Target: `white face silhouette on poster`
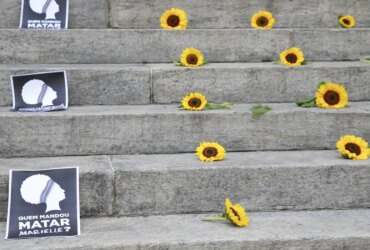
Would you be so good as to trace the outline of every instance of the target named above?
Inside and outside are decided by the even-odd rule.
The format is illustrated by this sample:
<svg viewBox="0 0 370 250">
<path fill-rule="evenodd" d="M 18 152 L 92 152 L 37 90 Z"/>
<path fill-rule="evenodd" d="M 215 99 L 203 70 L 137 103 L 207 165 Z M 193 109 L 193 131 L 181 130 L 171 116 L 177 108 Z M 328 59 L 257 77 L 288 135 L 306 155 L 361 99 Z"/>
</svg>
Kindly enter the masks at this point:
<svg viewBox="0 0 370 250">
<path fill-rule="evenodd" d="M 46 14 L 46 19 L 56 19 L 55 14 L 59 12 L 60 10 L 59 6 L 55 0 L 29 0 L 29 5 L 33 12 L 40 14 Z"/>
<path fill-rule="evenodd" d="M 64 190 L 60 186 L 60 185 L 55 182 L 47 175 L 38 174 L 29 177 L 25 180 L 23 182 L 20 189 L 21 195 L 24 201 L 31 204 L 35 205 L 46 204 L 46 213 L 52 211 L 60 211 L 60 202 L 66 198 Z"/>
<path fill-rule="evenodd" d="M 47 85 L 43 81 L 36 79 L 34 79 L 29 81 L 23 86 L 22 91 L 22 98 L 25 104 L 34 105 L 41 103 L 43 108 L 44 107 L 53 105 L 53 101 L 58 98 L 57 93 L 57 92 Z"/>
</svg>

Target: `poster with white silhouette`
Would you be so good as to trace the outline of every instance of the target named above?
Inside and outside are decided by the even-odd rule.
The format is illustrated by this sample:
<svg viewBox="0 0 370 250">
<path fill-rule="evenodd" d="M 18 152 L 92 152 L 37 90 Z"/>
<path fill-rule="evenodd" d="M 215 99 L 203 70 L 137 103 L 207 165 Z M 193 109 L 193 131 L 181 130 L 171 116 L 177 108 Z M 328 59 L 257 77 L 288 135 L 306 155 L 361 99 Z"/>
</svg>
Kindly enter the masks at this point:
<svg viewBox="0 0 370 250">
<path fill-rule="evenodd" d="M 11 80 L 13 99 L 13 110 L 23 112 L 44 112 L 62 110 L 66 110 L 68 107 L 68 85 L 65 71 L 57 71 L 59 72 L 38 73 L 22 75 L 11 76 Z"/>
<path fill-rule="evenodd" d="M 54 30 L 67 29 L 68 27 L 69 0 L 22 0 L 21 17 L 20 24 L 20 28 L 35 29 L 43 29 Z"/>
<path fill-rule="evenodd" d="M 79 181 L 79 171 L 76 166 L 71 168 L 64 168 L 32 171 L 22 170 L 10 170 L 9 179 L 8 215 L 7 220 L 6 239 L 17 238 L 50 237 L 48 236 L 69 236 L 80 235 Z"/>
</svg>

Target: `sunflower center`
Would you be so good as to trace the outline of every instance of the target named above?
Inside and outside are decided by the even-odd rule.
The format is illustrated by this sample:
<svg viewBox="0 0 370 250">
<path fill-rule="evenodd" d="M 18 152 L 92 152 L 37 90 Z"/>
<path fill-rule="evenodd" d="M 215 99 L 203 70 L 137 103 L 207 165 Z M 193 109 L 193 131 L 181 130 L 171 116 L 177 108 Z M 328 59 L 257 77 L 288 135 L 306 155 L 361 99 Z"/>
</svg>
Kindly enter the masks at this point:
<svg viewBox="0 0 370 250">
<path fill-rule="evenodd" d="M 201 106 L 202 102 L 199 98 L 194 98 L 196 97 L 192 98 L 188 101 L 188 105 L 191 107 L 195 108 L 199 108 Z"/>
<path fill-rule="evenodd" d="M 233 213 L 235 217 L 236 216 L 240 222 L 241 218 L 237 211 L 232 207 L 230 207 L 230 209 Z"/>
<path fill-rule="evenodd" d="M 335 91 L 330 90 L 328 91 L 324 94 L 324 98 L 325 102 L 329 104 L 330 105 L 335 105 L 339 103 L 340 101 L 340 95 Z"/>
<path fill-rule="evenodd" d="M 356 145 L 358 144 L 352 143 L 348 143 L 345 145 L 345 149 L 351 152 L 351 153 L 355 153 L 356 155 L 360 155 L 362 151 L 361 150 L 360 146 Z"/>
<path fill-rule="evenodd" d="M 196 65 L 198 62 L 198 57 L 194 54 L 189 54 L 186 58 L 187 63 L 192 65 Z"/>
<path fill-rule="evenodd" d="M 180 22 L 180 20 L 179 16 L 175 15 L 170 15 L 167 20 L 167 22 L 168 26 L 172 27 L 176 27 L 179 26 Z"/>
<path fill-rule="evenodd" d="M 286 57 L 286 59 L 289 63 L 293 64 L 297 63 L 298 59 L 297 55 L 293 53 L 289 53 Z"/>
<path fill-rule="evenodd" d="M 218 150 L 216 148 L 212 147 L 208 147 L 203 150 L 203 155 L 208 158 L 215 157 L 217 156 L 218 152 Z"/>
<path fill-rule="evenodd" d="M 263 16 L 261 17 L 259 17 L 256 22 L 259 27 L 263 27 L 267 26 L 269 22 L 268 18 L 267 18 Z"/>
<path fill-rule="evenodd" d="M 351 24 L 350 20 L 349 20 L 345 18 L 344 20 L 343 18 L 343 23 L 347 25 L 350 25 Z"/>
</svg>

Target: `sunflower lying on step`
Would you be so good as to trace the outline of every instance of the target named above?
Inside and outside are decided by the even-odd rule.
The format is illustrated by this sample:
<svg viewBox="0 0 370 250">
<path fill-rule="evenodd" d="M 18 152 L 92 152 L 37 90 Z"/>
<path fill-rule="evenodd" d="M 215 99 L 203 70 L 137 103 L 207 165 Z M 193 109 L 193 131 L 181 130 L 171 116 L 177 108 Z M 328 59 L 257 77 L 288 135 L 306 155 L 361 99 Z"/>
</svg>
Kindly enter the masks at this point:
<svg viewBox="0 0 370 250">
<path fill-rule="evenodd" d="M 328 108 L 337 109 L 346 107 L 348 104 L 348 95 L 346 90 L 344 86 L 340 84 L 334 83 L 329 83 L 331 82 L 327 83 L 321 84 L 316 92 L 316 105 L 321 108 Z"/>
<path fill-rule="evenodd" d="M 230 109 L 232 106 L 232 104 L 228 102 L 220 103 L 210 103 L 204 95 L 198 92 L 192 92 L 183 97 L 183 98 L 181 102 L 181 106 L 184 110 L 195 111 L 209 110 L 222 109 Z"/>
<path fill-rule="evenodd" d="M 316 91 L 314 98 L 303 101 L 297 102 L 298 106 L 307 108 L 312 107 L 317 107 L 327 109 L 338 109 L 345 108 L 348 104 L 348 95 L 345 87 L 341 84 L 329 82 L 323 82 L 319 84 L 319 85 Z"/>
<path fill-rule="evenodd" d="M 271 29 L 274 25 L 276 21 L 273 16 L 271 12 L 265 11 L 260 11 L 253 15 L 253 16 L 251 19 L 251 25 L 253 28 L 260 29 Z"/>
<path fill-rule="evenodd" d="M 280 62 L 285 65 L 292 67 L 296 67 L 301 65 L 303 64 L 305 60 L 304 55 L 301 49 L 296 47 L 294 47 L 289 49 L 288 49 L 280 53 Z"/>
<path fill-rule="evenodd" d="M 208 218 L 202 219 L 205 221 L 228 221 L 230 222 L 234 225 L 238 227 L 244 227 L 248 226 L 250 221 L 248 215 L 243 207 L 239 204 L 234 204 L 229 200 L 231 199 L 226 199 L 224 205 L 225 206 L 223 215 Z"/>
<path fill-rule="evenodd" d="M 180 57 L 180 64 L 181 66 L 190 67 L 198 67 L 203 65 L 204 63 L 205 65 L 205 59 L 203 54 L 200 50 L 193 48 L 186 48 L 182 53 Z"/>
<path fill-rule="evenodd" d="M 204 110 L 208 102 L 206 98 L 203 94 L 196 92 L 192 93 L 190 93 L 183 98 L 181 104 L 183 109 L 188 110 L 195 111 L 199 111 Z"/>
<path fill-rule="evenodd" d="M 165 11 L 160 18 L 160 22 L 161 28 L 171 30 L 184 30 L 187 28 L 188 22 L 187 15 L 185 11 L 181 9 L 176 8 L 172 8 L 170 9 Z"/>
<path fill-rule="evenodd" d="M 341 137 L 339 141 L 335 144 L 340 154 L 345 158 L 355 160 L 365 160 L 369 158 L 369 154 L 370 152 L 368 146 L 368 142 L 363 139 L 363 138 L 352 135 L 346 135 L 342 137 Z"/>
<path fill-rule="evenodd" d="M 340 25 L 344 28 L 348 28 L 346 29 L 352 28 L 356 26 L 356 21 L 354 17 L 350 15 L 345 15 L 347 16 L 339 16 L 338 21 Z"/>
<path fill-rule="evenodd" d="M 203 142 L 198 146 L 196 150 L 196 154 L 201 161 L 206 162 L 220 161 L 225 159 L 226 153 L 226 152 L 223 146 L 222 147 L 219 143 L 213 142 Z"/>
</svg>

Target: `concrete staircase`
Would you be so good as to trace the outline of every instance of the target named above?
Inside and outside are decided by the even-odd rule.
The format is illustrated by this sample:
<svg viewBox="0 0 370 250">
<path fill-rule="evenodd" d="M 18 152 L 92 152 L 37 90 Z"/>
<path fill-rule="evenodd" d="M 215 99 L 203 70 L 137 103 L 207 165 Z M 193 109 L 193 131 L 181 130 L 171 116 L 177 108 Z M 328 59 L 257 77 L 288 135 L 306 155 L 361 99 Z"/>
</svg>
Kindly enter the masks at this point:
<svg viewBox="0 0 370 250">
<path fill-rule="evenodd" d="M 343 161 L 335 150 L 335 141 L 343 134 L 355 134 L 370 140 L 370 63 L 360 62 L 360 58 L 370 55 L 370 0 L 225 0 L 151 0 L 75 0 L 70 3 L 70 30 L 57 32 L 24 30 L 17 29 L 20 9 L 20 1 L 2 0 L 0 4 L 0 155 L 0 220 L 6 220 L 8 169 L 34 169 L 80 165 L 82 236 L 77 238 L 60 238 L 14 241 L 0 240 L 0 249 L 118 250 L 161 249 L 179 250 L 269 250 L 273 249 L 284 250 L 367 250 L 370 246 L 370 161 Z M 71 108 L 67 112 L 44 113 L 10 113 L 11 97 L 9 75 L 28 72 L 48 71 L 66 68 L 68 75 Z M 351 104 L 349 108 L 341 110 L 304 109 L 296 106 L 295 101 L 312 95 L 318 83 L 329 80 L 344 83 L 349 93 Z M 227 196 L 239 202 L 250 211 L 251 225 L 243 230 L 223 224 L 202 222 L 200 218 L 222 211 L 223 201 Z M 191 91 L 202 91 L 212 103 L 228 101 L 236 103 L 232 109 L 197 112 L 180 111 L 177 106 L 183 95 Z M 188 31 L 159 31 L 159 18 L 163 11 L 172 7 L 180 7 L 188 12 L 190 21 Z M 205 164 L 198 161 L 193 153 L 198 143 L 204 140 L 215 140 L 224 145 L 229 153 L 223 162 Z M 185 47 L 196 47 L 203 51 L 209 64 L 199 69 L 176 68 L 173 64 Z M 301 47 L 309 64 L 291 69 L 276 63 L 280 51 L 293 46 Z M 261 9 L 271 10 L 278 21 L 275 29 L 268 31 L 250 30 L 249 20 L 252 14 Z M 337 15 L 349 13 L 357 18 L 359 28 L 348 30 L 338 28 Z M 259 119 L 252 119 L 250 108 L 255 103 L 269 104 L 273 110 Z M 5 222 L 0 224 L 0 237 L 4 236 Z"/>
</svg>

